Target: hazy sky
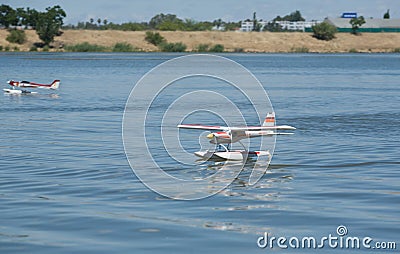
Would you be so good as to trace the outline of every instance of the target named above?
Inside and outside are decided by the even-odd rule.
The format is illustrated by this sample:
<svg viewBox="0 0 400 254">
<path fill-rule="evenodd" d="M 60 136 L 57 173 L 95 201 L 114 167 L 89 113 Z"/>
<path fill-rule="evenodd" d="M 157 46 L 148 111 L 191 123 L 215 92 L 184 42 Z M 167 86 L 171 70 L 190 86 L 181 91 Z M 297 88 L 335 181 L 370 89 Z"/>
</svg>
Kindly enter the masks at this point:
<svg viewBox="0 0 400 254">
<path fill-rule="evenodd" d="M 19 7 L 30 7 L 42 12 L 48 6 L 60 5 L 67 12 L 66 24 L 75 24 L 79 21 L 87 21 L 91 18 L 98 19 L 106 19 L 110 22 L 118 23 L 131 21 L 136 22 L 148 21 L 155 15 L 159 13 L 171 13 L 176 15 L 181 18 L 190 18 L 200 21 L 206 20 L 211 21 L 220 18 L 226 21 L 240 21 L 248 18 L 252 18 L 252 13 L 256 10 L 258 19 L 270 20 L 279 15 L 285 15 L 296 10 L 300 10 L 304 17 L 308 20 L 316 19 L 321 20 L 327 16 L 334 17 L 338 16 L 343 12 L 357 12 L 365 17 L 370 17 L 381 18 L 388 8 L 390 11 L 391 17 L 400 19 L 400 0 L 305 0 L 247 0 L 243 1 L 231 0 L 139 0 L 83 0 L 79 1 L 69 0 L 4 0 L 0 3 L 9 5 L 14 8 Z"/>
</svg>

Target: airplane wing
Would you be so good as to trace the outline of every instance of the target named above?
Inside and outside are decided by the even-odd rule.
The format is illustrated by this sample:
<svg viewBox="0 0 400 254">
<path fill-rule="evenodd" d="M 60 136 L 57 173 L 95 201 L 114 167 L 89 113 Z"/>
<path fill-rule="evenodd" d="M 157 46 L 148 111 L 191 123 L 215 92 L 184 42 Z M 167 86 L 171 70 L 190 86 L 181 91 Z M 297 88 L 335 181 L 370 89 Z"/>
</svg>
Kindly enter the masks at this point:
<svg viewBox="0 0 400 254">
<path fill-rule="evenodd" d="M 238 137 L 246 137 L 247 135 L 247 134 L 246 130 L 231 130 L 231 135 L 232 139 L 234 139 Z M 262 131 L 262 134 L 259 135 L 265 136 L 282 135 L 291 135 L 295 133 L 276 132 L 272 130 L 268 131 Z"/>
<path fill-rule="evenodd" d="M 209 130 L 219 130 L 226 131 L 230 129 L 228 127 L 220 126 L 212 126 L 196 124 L 181 124 L 176 127 L 180 128 L 187 129 L 192 129 Z"/>
<path fill-rule="evenodd" d="M 229 131 L 229 130 L 233 131 L 260 130 L 294 130 L 297 128 L 290 126 L 286 125 L 276 126 L 256 126 L 236 127 L 216 126 L 203 125 L 197 124 L 181 124 L 177 126 L 178 128 L 191 129 L 210 130 L 214 130 Z"/>
<path fill-rule="evenodd" d="M 296 128 L 291 126 L 285 125 L 281 125 L 279 126 L 255 126 L 237 127 L 226 127 L 227 129 L 232 130 L 268 130 L 295 130 Z"/>
</svg>

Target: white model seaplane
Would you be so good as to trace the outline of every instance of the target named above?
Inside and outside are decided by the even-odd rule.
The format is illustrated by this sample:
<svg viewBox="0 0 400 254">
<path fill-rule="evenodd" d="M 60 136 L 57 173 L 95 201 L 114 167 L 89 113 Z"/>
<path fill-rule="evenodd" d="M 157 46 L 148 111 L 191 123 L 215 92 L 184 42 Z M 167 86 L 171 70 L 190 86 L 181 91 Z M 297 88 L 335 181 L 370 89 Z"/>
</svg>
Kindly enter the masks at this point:
<svg viewBox="0 0 400 254">
<path fill-rule="evenodd" d="M 207 136 L 211 143 L 217 145 L 215 150 L 198 151 L 193 154 L 205 160 L 229 160 L 240 161 L 250 157 L 271 156 L 270 151 L 248 151 L 240 141 L 244 139 L 264 136 L 283 135 L 290 135 L 294 133 L 282 132 L 276 132 L 279 130 L 294 130 L 297 128 L 286 125 L 275 125 L 275 114 L 274 112 L 268 113 L 262 126 L 233 127 L 215 126 L 211 126 L 196 124 L 181 124 L 177 126 L 178 128 L 217 131 L 209 133 Z M 228 145 L 238 142 L 246 149 L 242 150 L 230 150 Z"/>
<path fill-rule="evenodd" d="M 32 92 L 24 89 L 20 90 L 14 88 L 29 88 L 27 89 L 35 88 L 50 89 L 54 90 L 58 89 L 60 84 L 60 80 L 55 80 L 50 84 L 42 84 L 26 81 L 18 81 L 10 80 L 6 82 L 13 88 L 9 89 L 4 89 L 2 90 L 6 93 L 13 94 L 34 94 L 38 92 Z"/>
</svg>

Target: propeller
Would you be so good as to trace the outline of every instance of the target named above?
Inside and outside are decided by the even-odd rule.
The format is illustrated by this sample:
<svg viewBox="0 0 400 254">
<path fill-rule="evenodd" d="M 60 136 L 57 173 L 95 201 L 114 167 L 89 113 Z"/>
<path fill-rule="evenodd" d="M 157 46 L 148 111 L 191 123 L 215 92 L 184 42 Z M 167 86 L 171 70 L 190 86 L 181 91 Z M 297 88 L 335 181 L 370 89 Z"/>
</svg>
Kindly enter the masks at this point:
<svg viewBox="0 0 400 254">
<path fill-rule="evenodd" d="M 212 133 L 208 134 L 206 137 L 209 139 L 214 139 L 215 137 L 216 136 Z"/>
<path fill-rule="evenodd" d="M 217 144 L 217 138 L 214 133 L 211 133 L 206 136 L 210 141 L 208 141 L 212 144 Z"/>
</svg>

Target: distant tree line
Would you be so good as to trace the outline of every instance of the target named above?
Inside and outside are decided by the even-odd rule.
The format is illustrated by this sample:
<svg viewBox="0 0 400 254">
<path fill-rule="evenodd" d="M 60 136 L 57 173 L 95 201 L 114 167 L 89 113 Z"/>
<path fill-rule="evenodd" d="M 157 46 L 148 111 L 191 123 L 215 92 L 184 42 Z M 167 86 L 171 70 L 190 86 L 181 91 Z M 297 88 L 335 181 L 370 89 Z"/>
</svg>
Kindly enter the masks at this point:
<svg viewBox="0 0 400 254">
<path fill-rule="evenodd" d="M 196 21 L 192 19 L 179 19 L 176 15 L 172 14 L 168 14 L 160 13 L 151 18 L 148 22 L 129 22 L 120 24 L 116 24 L 105 19 L 98 18 L 96 23 L 92 17 L 89 21 L 83 22 L 78 22 L 77 25 L 67 25 L 62 28 L 67 29 L 82 29 L 105 30 L 112 30 L 135 31 L 155 30 L 166 31 L 203 31 L 212 30 L 213 27 L 223 27 L 227 30 L 234 30 L 240 28 L 242 22 L 226 22 L 219 19 L 212 22 L 208 21 Z"/>
<path fill-rule="evenodd" d="M 16 29 L 18 27 L 29 27 L 35 29 L 40 39 L 43 41 L 44 45 L 49 45 L 53 41 L 55 36 L 60 35 L 60 28 L 64 25 L 63 20 L 66 16 L 65 11 L 58 5 L 51 7 L 46 8 L 45 12 L 40 12 L 34 9 L 26 8 L 20 8 L 14 9 L 8 5 L 2 4 L 0 7 L 0 25 L 1 25 L 8 29 L 12 28 Z M 17 33 L 10 31 L 12 39 Z"/>
<path fill-rule="evenodd" d="M 26 41 L 26 37 L 23 28 L 27 28 L 34 29 L 44 44 L 39 46 L 49 46 L 54 41 L 54 37 L 62 34 L 61 29 L 82 29 L 105 30 L 142 31 L 149 31 L 146 34 L 146 41 L 158 47 L 162 51 L 185 51 L 186 45 L 179 43 L 169 43 L 158 33 L 151 32 L 151 30 L 168 31 L 203 31 L 212 30 L 214 27 L 218 29 L 223 27 L 227 31 L 240 29 L 242 22 L 226 22 L 221 19 L 214 20 L 213 22 L 207 21 L 196 21 L 192 19 L 180 19 L 176 15 L 160 13 L 151 18 L 148 22 L 132 22 L 117 24 L 110 22 L 106 19 L 99 18 L 96 20 L 92 18 L 86 22 L 78 22 L 77 25 L 64 25 L 63 21 L 66 16 L 65 11 L 58 5 L 47 8 L 42 12 L 29 8 L 18 8 L 14 9 L 8 5 L 2 4 L 0 7 L 0 26 L 9 29 L 9 34 L 6 39 L 10 42 L 15 43 L 22 44 Z M 294 22 L 305 21 L 300 12 L 297 10 L 283 17 L 278 16 L 262 28 L 261 21 L 257 19 L 255 11 L 252 19 L 245 20 L 253 22 L 253 31 L 262 31 L 280 32 L 285 31 L 279 23 L 283 21 Z M 337 32 L 336 26 L 324 22 L 312 27 L 314 37 L 321 40 L 332 40 Z M 223 46 L 218 44 L 213 46 L 208 44 L 199 44 L 196 50 L 200 52 L 221 52 L 224 50 Z M 357 35 L 361 26 L 366 23 L 364 16 L 351 19 L 352 33 Z M 114 51 L 127 50 L 137 50 L 121 44 L 122 45 L 116 45 Z M 390 16 L 388 9 L 383 18 L 388 20 Z M 79 50 L 88 48 L 88 45 L 78 45 Z"/>
</svg>

